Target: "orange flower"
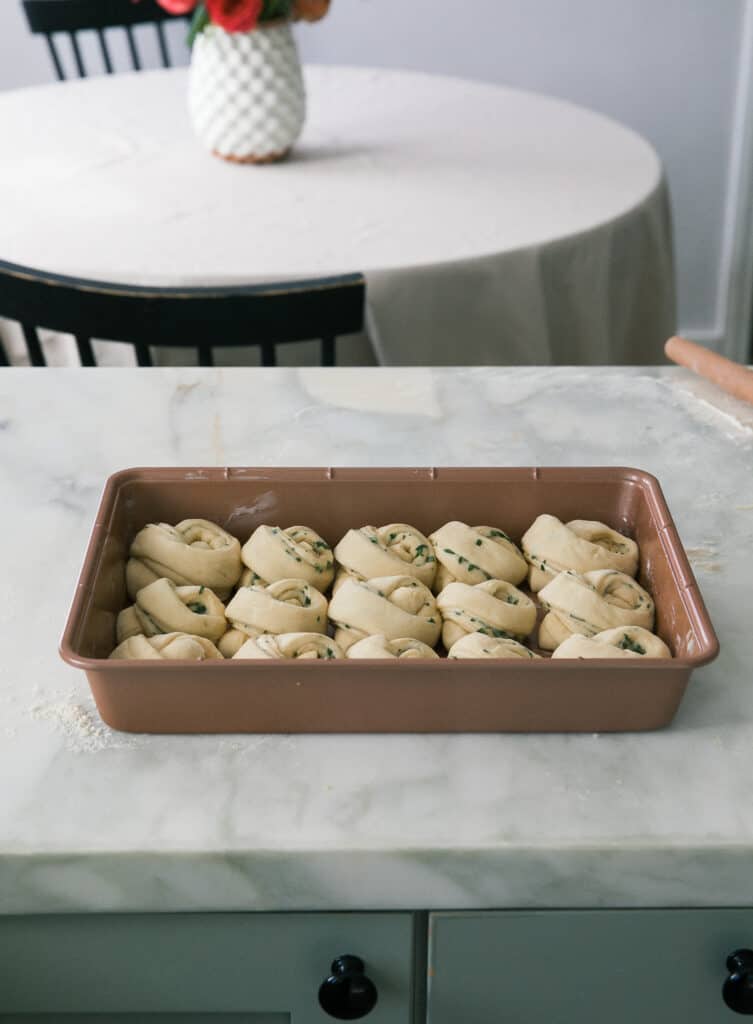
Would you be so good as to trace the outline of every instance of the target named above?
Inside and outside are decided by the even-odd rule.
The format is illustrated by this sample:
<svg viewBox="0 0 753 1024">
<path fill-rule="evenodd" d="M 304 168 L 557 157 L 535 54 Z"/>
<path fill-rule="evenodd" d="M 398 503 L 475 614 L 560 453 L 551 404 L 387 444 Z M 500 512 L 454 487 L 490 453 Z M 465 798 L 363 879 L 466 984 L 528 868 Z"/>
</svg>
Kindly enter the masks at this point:
<svg viewBox="0 0 753 1024">
<path fill-rule="evenodd" d="M 293 15 L 296 20 L 303 20 L 311 22 L 317 21 L 324 17 L 328 12 L 331 0 L 295 0 L 293 11 Z"/>
</svg>

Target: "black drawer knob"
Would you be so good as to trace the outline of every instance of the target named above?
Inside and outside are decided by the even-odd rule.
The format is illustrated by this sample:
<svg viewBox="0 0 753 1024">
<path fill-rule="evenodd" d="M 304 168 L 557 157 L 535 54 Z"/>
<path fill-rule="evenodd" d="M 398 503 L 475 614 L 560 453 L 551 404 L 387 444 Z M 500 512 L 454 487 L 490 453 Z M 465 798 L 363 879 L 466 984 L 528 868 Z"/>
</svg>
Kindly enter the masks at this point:
<svg viewBox="0 0 753 1024">
<path fill-rule="evenodd" d="M 378 1000 L 378 993 L 374 984 L 365 974 L 365 965 L 360 958 L 350 955 L 344 955 L 335 959 L 331 966 L 331 974 L 324 980 L 319 990 L 319 1002 L 323 1010 L 332 1017 L 341 1020 L 355 1020 L 363 1018 L 373 1010 Z"/>
<path fill-rule="evenodd" d="M 724 983 L 722 992 L 724 1001 L 730 1009 L 740 1014 L 753 1015 L 753 951 L 748 949 L 740 949 L 731 954 L 727 959 L 726 964 L 729 975 Z"/>
</svg>

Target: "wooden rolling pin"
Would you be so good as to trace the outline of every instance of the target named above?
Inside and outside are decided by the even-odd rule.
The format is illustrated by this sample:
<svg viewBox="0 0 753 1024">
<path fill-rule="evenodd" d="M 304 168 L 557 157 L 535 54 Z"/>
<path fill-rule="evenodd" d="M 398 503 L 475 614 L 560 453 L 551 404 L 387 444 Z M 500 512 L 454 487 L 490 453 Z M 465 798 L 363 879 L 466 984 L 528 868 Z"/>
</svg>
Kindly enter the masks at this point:
<svg viewBox="0 0 753 1024">
<path fill-rule="evenodd" d="M 702 346 L 676 335 L 666 342 L 665 353 L 670 360 L 691 370 L 697 374 L 711 381 L 728 393 L 742 400 L 753 404 L 753 371 Z"/>
</svg>

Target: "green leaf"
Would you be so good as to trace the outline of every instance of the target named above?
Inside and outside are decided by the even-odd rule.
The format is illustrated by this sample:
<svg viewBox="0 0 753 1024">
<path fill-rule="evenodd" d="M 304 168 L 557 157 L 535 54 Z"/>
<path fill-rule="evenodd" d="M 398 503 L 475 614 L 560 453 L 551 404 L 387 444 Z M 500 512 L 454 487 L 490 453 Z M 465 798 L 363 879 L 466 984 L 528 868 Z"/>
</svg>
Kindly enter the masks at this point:
<svg viewBox="0 0 753 1024">
<path fill-rule="evenodd" d="M 191 23 L 187 39 L 188 46 L 192 47 L 196 38 L 210 23 L 210 18 L 207 10 L 204 4 L 200 3 L 196 8 Z"/>
</svg>

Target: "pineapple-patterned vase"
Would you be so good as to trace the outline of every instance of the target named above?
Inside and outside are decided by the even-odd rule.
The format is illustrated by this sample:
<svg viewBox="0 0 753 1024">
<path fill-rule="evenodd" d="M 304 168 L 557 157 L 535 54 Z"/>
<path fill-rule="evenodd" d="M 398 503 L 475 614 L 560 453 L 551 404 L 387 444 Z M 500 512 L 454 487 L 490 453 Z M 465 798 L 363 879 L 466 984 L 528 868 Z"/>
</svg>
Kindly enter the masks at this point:
<svg viewBox="0 0 753 1024">
<path fill-rule="evenodd" d="M 196 37 L 193 48 L 189 82 L 189 109 L 195 131 L 199 138 L 215 155 L 234 162 L 261 163 L 282 159 L 299 137 L 305 120 L 305 92 L 298 52 L 289 22 L 277 22 L 246 33 L 229 33 L 217 25 L 211 25 Z"/>
</svg>

